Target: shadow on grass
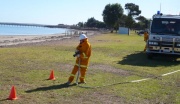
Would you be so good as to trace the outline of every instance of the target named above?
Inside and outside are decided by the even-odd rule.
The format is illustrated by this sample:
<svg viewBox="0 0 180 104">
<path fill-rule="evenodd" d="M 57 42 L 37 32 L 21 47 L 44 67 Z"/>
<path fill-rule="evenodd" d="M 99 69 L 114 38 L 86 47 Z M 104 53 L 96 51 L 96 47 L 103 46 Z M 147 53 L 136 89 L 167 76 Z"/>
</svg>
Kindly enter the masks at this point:
<svg viewBox="0 0 180 104">
<path fill-rule="evenodd" d="M 174 61 L 172 57 L 156 56 L 152 58 L 154 59 L 148 59 L 146 55 L 146 53 L 140 52 L 136 52 L 133 54 L 127 55 L 127 56 L 123 58 L 123 60 L 118 62 L 118 64 L 126 65 L 141 66 L 148 66 L 152 67 L 163 66 L 168 66 L 179 65 L 179 62 L 178 61 Z"/>
<path fill-rule="evenodd" d="M 2 102 L 10 99 L 7 98 L 5 99 L 1 99 L 0 102 Z"/>
<path fill-rule="evenodd" d="M 76 84 L 66 85 L 68 84 L 58 84 L 60 85 L 55 85 L 44 87 L 40 87 L 38 88 L 25 91 L 26 93 L 30 93 L 40 91 L 54 90 L 59 89 L 66 88 L 74 86 L 76 86 Z"/>
</svg>

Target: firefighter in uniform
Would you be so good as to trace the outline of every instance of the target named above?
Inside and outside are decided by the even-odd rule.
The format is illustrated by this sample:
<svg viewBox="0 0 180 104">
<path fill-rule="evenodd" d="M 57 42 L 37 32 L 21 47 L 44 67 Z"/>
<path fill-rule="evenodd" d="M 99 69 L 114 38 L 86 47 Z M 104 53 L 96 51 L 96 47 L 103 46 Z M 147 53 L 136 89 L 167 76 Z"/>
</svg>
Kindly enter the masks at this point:
<svg viewBox="0 0 180 104">
<path fill-rule="evenodd" d="M 68 85 L 73 81 L 76 74 L 80 66 L 80 82 L 78 83 L 86 83 L 85 81 L 85 77 L 86 73 L 89 63 L 89 59 L 91 55 L 91 46 L 89 42 L 88 43 L 88 38 L 85 34 L 81 34 L 79 38 L 80 42 L 78 46 L 76 47 L 76 51 L 74 55 L 72 56 L 77 57 L 76 60 L 76 64 L 75 64 L 70 76 L 67 83 L 66 84 Z M 79 61 L 80 59 L 80 63 Z"/>
<path fill-rule="evenodd" d="M 147 46 L 147 41 L 149 37 L 148 32 L 146 30 L 144 33 L 144 41 L 146 42 L 144 50 L 145 53 Z"/>
</svg>

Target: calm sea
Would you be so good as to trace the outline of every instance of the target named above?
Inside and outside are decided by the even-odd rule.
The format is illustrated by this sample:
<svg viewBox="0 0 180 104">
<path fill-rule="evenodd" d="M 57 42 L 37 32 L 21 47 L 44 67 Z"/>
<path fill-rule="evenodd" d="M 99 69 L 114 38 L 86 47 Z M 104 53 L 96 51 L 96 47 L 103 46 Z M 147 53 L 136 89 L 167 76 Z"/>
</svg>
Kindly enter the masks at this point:
<svg viewBox="0 0 180 104">
<path fill-rule="evenodd" d="M 52 28 L 42 27 L 28 26 L 24 26 L 8 25 L 0 25 L 0 35 L 46 35 L 57 34 L 61 34 L 66 32 L 68 30 L 64 28 Z"/>
</svg>

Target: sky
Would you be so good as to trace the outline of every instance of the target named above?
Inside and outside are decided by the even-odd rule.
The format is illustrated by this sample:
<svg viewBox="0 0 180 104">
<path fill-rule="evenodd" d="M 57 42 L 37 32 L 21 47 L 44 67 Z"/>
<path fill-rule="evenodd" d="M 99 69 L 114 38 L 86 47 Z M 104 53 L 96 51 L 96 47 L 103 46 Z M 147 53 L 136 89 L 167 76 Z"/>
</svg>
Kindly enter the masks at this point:
<svg viewBox="0 0 180 104">
<path fill-rule="evenodd" d="M 179 0 L 0 0 L 0 22 L 4 22 L 23 23 L 29 23 L 44 24 L 53 25 L 62 24 L 71 25 L 76 24 L 79 22 L 87 22 L 88 18 L 94 17 L 95 19 L 103 22 L 102 12 L 107 4 L 111 4 L 118 3 L 121 5 L 124 10 L 124 14 L 127 14 L 127 10 L 125 10 L 125 4 L 128 3 L 133 3 L 139 6 L 140 11 L 141 9 L 141 13 L 140 15 L 150 19 L 152 18 L 152 15 L 156 14 L 160 9 L 163 14 L 172 14 L 179 15 L 180 13 L 180 5 Z"/>
</svg>

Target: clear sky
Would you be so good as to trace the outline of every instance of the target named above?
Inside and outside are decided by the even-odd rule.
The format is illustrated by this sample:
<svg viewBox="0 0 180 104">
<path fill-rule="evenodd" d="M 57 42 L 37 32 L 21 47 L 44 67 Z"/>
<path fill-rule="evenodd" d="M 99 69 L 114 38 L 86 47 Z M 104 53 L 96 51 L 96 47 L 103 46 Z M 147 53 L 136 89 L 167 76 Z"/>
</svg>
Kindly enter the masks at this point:
<svg viewBox="0 0 180 104">
<path fill-rule="evenodd" d="M 141 15 L 147 18 L 151 18 L 153 14 L 155 14 L 160 8 L 161 6 L 161 12 L 164 14 L 174 14 L 179 15 L 180 13 L 180 1 L 178 0 L 0 0 L 0 22 L 6 22 L 27 23 L 48 24 L 55 25 L 60 24 L 64 24 L 71 25 L 76 24 L 79 22 L 86 22 L 88 18 L 94 17 L 96 20 L 103 21 L 102 13 L 104 9 L 107 4 L 119 3 L 122 7 L 124 10 L 124 14 L 127 14 L 127 12 L 124 8 L 126 3 L 133 3 L 137 5 L 139 5 L 139 9 L 143 12 L 139 15 Z"/>
</svg>

